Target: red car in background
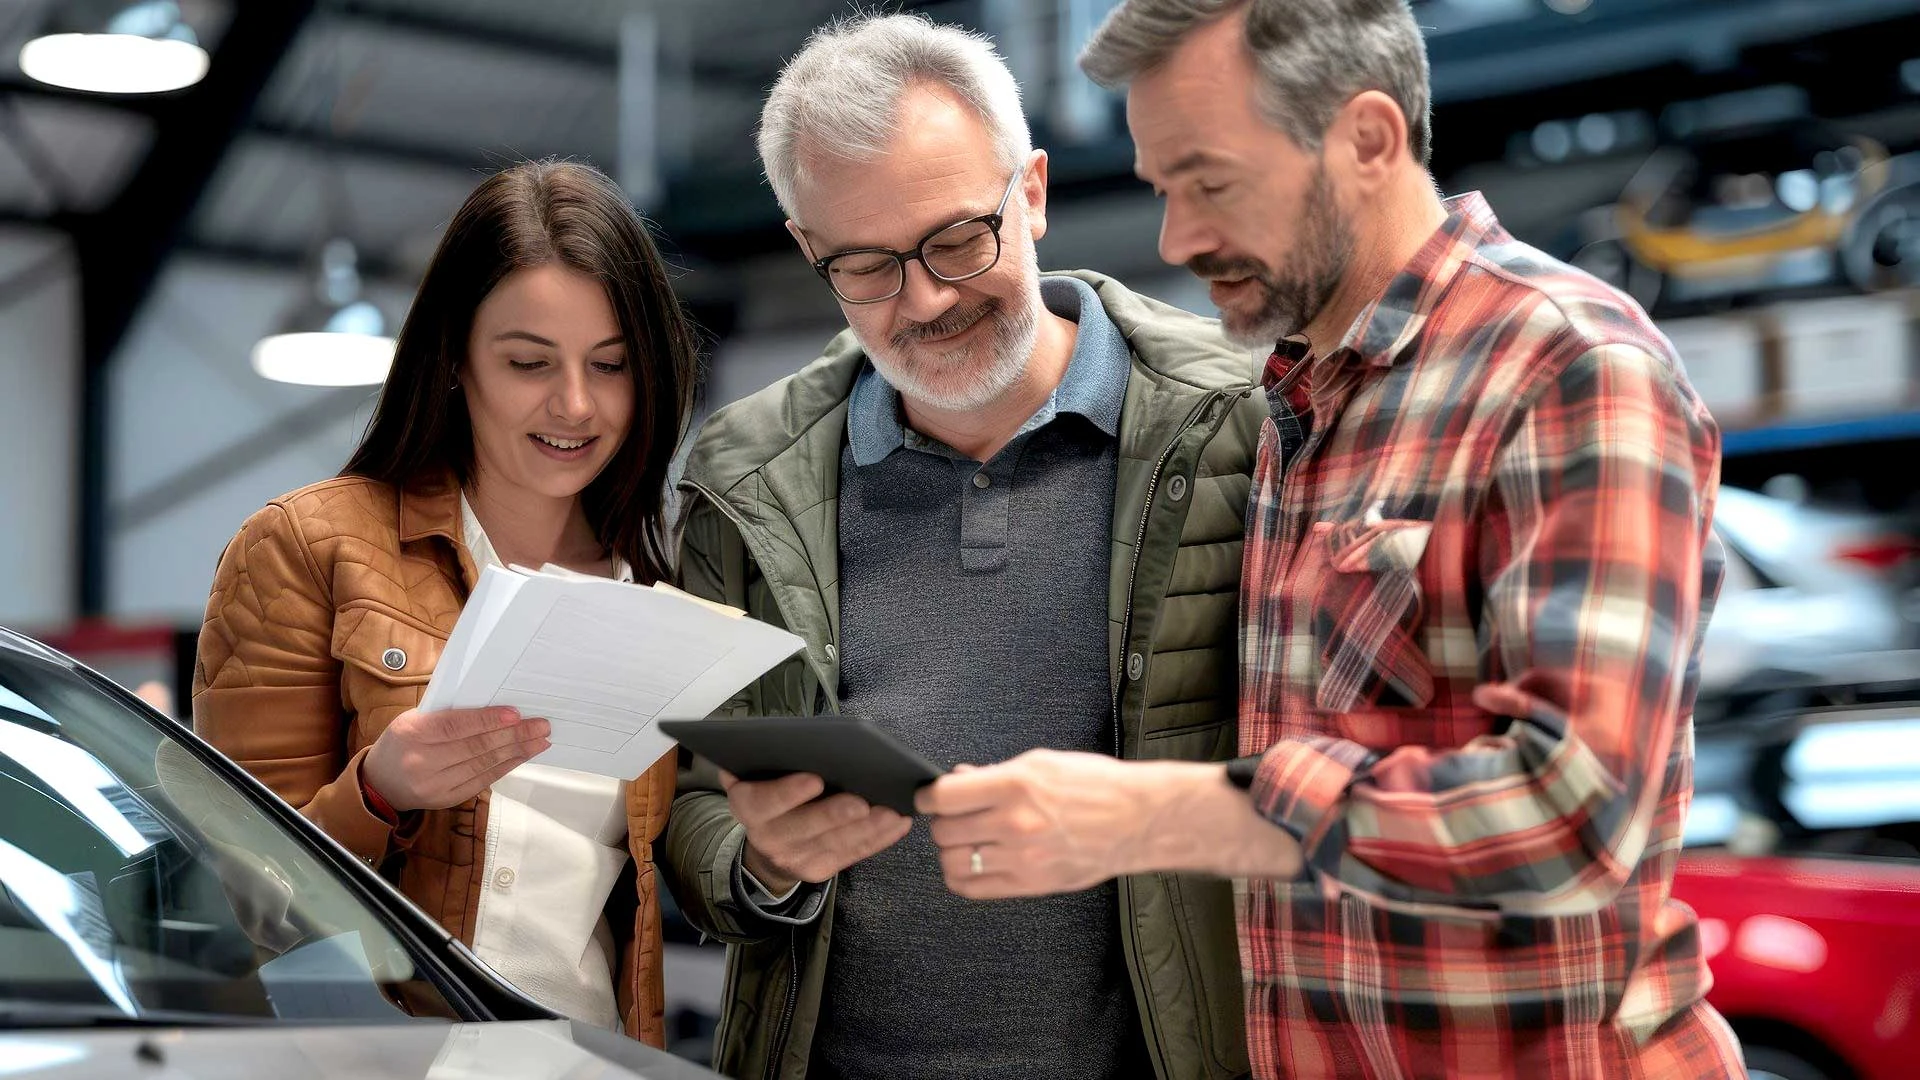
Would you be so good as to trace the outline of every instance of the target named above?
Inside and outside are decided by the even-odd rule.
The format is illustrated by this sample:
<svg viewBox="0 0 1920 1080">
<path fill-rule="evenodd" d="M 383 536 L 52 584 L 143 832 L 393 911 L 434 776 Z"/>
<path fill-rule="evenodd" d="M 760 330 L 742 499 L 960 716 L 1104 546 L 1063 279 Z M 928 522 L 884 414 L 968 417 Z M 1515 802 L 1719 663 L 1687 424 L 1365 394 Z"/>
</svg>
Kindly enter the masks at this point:
<svg viewBox="0 0 1920 1080">
<path fill-rule="evenodd" d="M 1775 719 L 1741 718 L 1701 726 L 1696 735 L 1695 796 L 1673 894 L 1694 907 L 1715 981 L 1709 999 L 1740 1034 L 1753 1080 L 1902 1080 L 1920 1077 L 1920 704 L 1878 704 L 1793 712 Z"/>
</svg>

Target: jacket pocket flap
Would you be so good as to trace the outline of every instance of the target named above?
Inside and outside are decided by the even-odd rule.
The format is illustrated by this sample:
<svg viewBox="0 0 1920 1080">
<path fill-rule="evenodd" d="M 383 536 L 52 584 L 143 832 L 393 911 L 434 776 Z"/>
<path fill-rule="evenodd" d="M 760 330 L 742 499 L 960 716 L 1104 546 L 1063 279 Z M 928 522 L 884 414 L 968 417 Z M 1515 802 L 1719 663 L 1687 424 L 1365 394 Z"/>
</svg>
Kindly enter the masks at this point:
<svg viewBox="0 0 1920 1080">
<path fill-rule="evenodd" d="M 336 658 L 388 683 L 398 685 L 418 685 L 428 682 L 446 644 L 444 637 L 411 621 L 374 607 L 352 606 L 336 615 L 332 648 Z"/>
</svg>

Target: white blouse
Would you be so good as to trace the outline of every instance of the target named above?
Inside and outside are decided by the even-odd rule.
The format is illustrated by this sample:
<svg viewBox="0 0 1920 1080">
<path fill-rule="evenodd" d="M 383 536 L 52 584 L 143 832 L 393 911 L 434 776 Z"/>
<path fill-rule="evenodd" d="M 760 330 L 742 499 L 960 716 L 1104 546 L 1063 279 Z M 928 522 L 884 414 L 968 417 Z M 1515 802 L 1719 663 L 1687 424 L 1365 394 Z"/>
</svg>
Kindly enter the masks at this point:
<svg viewBox="0 0 1920 1080">
<path fill-rule="evenodd" d="M 578 1021 L 616 1030 L 621 1026 L 614 981 L 618 962 L 613 935 L 603 909 L 628 859 L 627 781 L 527 762 L 495 783 L 491 791 L 473 949 L 487 964 L 540 1003 Z M 463 494 L 461 502 L 464 540 L 478 568 L 503 565 Z M 620 580 L 633 581 L 631 568 L 619 560 L 614 567 Z"/>
</svg>

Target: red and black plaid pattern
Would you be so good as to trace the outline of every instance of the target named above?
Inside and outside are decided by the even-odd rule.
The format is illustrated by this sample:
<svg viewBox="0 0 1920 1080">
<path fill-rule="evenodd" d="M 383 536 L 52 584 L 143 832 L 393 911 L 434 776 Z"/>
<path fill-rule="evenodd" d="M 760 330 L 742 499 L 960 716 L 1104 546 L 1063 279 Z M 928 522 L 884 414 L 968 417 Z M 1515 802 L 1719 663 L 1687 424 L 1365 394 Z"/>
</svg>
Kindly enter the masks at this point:
<svg viewBox="0 0 1920 1080">
<path fill-rule="evenodd" d="M 1271 397 L 1277 392 L 1298 417 L 1306 416 L 1310 407 L 1310 391 L 1304 379 L 1304 368 L 1289 381 L 1288 376 L 1309 359 L 1307 343 L 1299 340 L 1288 340 L 1278 343 L 1263 367 L 1262 385 Z"/>
<path fill-rule="evenodd" d="M 1708 529 L 1719 472 L 1719 435 L 1657 329 L 1622 295 L 1510 238 L 1476 194 L 1449 202 L 1450 217 L 1336 348 L 1307 360 L 1312 434 L 1284 463 L 1278 429 L 1268 424 L 1251 496 L 1243 584 L 1242 753 L 1264 755 L 1253 793 L 1259 811 L 1301 840 L 1308 866 L 1298 880 L 1241 882 L 1239 911 L 1253 1057 L 1259 1077 L 1715 1078 L 1742 1074 L 1737 1044 L 1703 997 L 1710 983 L 1692 912 L 1668 894 L 1691 788 L 1691 715 L 1700 633 L 1718 588 L 1720 559 Z"/>
</svg>

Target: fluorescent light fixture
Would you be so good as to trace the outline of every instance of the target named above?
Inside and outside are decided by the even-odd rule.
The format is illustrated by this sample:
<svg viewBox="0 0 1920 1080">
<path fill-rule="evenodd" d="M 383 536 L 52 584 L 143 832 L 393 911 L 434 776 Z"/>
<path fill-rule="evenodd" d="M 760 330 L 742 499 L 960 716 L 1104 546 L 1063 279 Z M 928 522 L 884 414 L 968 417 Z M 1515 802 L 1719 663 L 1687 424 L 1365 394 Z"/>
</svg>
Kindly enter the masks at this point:
<svg viewBox="0 0 1920 1080">
<path fill-rule="evenodd" d="M 361 298 L 356 252 L 350 241 L 336 237 L 321 247 L 311 295 L 287 319 L 278 333 L 260 339 L 251 350 L 251 363 L 258 375 L 271 380 L 304 385 L 337 387 L 380 384 L 386 379 L 396 343 L 387 330 L 387 318 L 375 304 Z"/>
<path fill-rule="evenodd" d="M 274 381 L 317 386 L 346 386 L 379 384 L 385 380 L 393 357 L 395 343 L 392 338 L 367 334 L 309 331 L 277 334 L 262 339 L 252 348 L 251 365 L 260 376 Z"/>
<path fill-rule="evenodd" d="M 169 0 L 138 0 L 107 15 L 97 3 L 74 3 L 75 14 L 60 23 L 50 32 L 29 40 L 20 50 L 19 65 L 24 74 L 38 81 L 68 89 L 110 94 L 150 94 L 178 90 L 198 83 L 207 73 L 211 61 L 192 30 L 182 19 L 178 4 Z"/>
<path fill-rule="evenodd" d="M 111 94 L 151 94 L 182 89 L 201 81 L 209 67 L 209 57 L 198 44 L 168 39 L 150 39 L 130 34 L 54 34 L 30 40 L 22 47 L 19 57 L 20 69 L 34 80 L 68 89 Z"/>
</svg>

